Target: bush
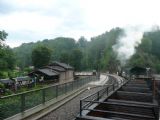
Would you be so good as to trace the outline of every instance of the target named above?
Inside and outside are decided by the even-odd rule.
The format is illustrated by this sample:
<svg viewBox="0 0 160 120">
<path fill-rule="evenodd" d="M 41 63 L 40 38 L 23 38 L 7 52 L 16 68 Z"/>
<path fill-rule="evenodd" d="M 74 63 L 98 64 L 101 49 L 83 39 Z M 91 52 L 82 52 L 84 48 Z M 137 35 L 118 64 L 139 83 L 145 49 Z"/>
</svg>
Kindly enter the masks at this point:
<svg viewBox="0 0 160 120">
<path fill-rule="evenodd" d="M 13 94 L 13 92 L 11 90 L 7 89 L 5 91 L 5 96 Z"/>
<path fill-rule="evenodd" d="M 156 65 L 156 69 L 159 74 L 160 72 L 160 63 Z"/>
<path fill-rule="evenodd" d="M 0 79 L 3 79 L 8 78 L 8 72 L 4 71 L 0 71 Z"/>
<path fill-rule="evenodd" d="M 33 69 L 28 67 L 26 67 L 25 69 L 24 67 L 24 72 L 30 73 L 30 71 L 31 73 Z"/>
<path fill-rule="evenodd" d="M 8 74 L 9 78 L 13 78 L 17 77 L 14 71 L 8 71 Z"/>
<path fill-rule="evenodd" d="M 0 88 L 3 89 L 5 88 L 4 84 L 0 83 Z"/>
</svg>

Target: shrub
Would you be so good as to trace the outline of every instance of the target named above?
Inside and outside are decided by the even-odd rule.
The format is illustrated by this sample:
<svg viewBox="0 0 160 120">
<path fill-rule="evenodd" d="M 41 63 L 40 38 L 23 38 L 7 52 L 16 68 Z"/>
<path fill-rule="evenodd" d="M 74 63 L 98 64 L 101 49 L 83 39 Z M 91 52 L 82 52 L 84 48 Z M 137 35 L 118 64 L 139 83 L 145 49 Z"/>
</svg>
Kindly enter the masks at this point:
<svg viewBox="0 0 160 120">
<path fill-rule="evenodd" d="M 0 71 L 0 78 L 3 79 L 8 78 L 8 72 L 2 71 Z"/>
<path fill-rule="evenodd" d="M 3 89 L 5 88 L 4 84 L 0 83 L 0 88 Z"/>
</svg>

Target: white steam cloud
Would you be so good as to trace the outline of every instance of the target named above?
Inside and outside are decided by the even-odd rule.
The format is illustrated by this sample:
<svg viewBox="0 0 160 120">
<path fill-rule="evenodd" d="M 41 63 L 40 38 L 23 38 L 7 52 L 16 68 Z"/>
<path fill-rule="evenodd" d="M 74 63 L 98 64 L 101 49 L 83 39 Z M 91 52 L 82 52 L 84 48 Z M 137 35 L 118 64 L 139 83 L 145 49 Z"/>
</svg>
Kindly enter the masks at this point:
<svg viewBox="0 0 160 120">
<path fill-rule="evenodd" d="M 141 42 L 141 38 L 142 40 L 143 34 L 144 32 L 149 30 L 149 28 L 139 27 L 128 27 L 124 29 L 125 34 L 118 39 L 117 44 L 113 45 L 112 47 L 115 53 L 116 51 L 117 55 L 117 59 L 120 60 L 121 64 L 121 65 L 125 65 L 126 61 L 135 53 L 135 47 L 139 45 Z"/>
</svg>

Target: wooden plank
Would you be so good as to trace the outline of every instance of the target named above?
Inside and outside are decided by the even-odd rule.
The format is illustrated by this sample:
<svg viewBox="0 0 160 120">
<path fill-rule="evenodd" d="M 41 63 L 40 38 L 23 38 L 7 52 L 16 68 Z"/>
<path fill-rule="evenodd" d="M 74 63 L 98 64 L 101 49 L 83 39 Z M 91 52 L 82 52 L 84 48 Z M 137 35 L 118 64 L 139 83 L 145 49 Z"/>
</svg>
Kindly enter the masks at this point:
<svg viewBox="0 0 160 120">
<path fill-rule="evenodd" d="M 158 104 L 150 103 L 146 102 L 142 102 L 132 101 L 123 100 L 111 99 L 106 100 L 109 102 L 123 103 L 133 104 L 142 105 L 154 107 L 158 106 Z"/>
<path fill-rule="evenodd" d="M 79 118 L 75 120 L 113 120 L 115 119 L 104 118 L 92 116 L 85 115 L 87 116 L 80 116 L 76 117 Z M 123 120 L 125 120 L 124 118 Z"/>
<path fill-rule="evenodd" d="M 156 106 L 149 105 L 137 104 L 133 104 L 120 102 L 106 102 L 92 101 L 87 101 L 86 99 L 86 102 L 97 103 L 105 104 L 118 105 L 127 106 L 131 107 L 135 107 L 148 108 L 152 108 Z"/>
<path fill-rule="evenodd" d="M 141 87 L 129 86 L 124 86 L 121 88 L 128 88 L 137 89 L 141 89 L 150 90 L 150 89 L 145 87 Z"/>
<path fill-rule="evenodd" d="M 152 93 L 146 93 L 134 92 L 122 91 L 117 91 L 117 93 L 122 93 L 132 95 L 130 94 L 135 94 L 145 96 L 143 95 L 148 96 L 152 96 Z"/>
<path fill-rule="evenodd" d="M 146 118 L 154 119 L 155 117 L 150 116 L 146 115 L 133 114 L 129 113 L 118 112 L 112 111 L 108 111 L 104 110 L 106 111 L 102 110 L 99 110 L 95 109 L 97 110 L 93 109 L 86 109 L 84 110 L 89 110 L 95 112 L 99 112 L 111 114 L 115 114 L 128 116 L 133 117 Z"/>
</svg>

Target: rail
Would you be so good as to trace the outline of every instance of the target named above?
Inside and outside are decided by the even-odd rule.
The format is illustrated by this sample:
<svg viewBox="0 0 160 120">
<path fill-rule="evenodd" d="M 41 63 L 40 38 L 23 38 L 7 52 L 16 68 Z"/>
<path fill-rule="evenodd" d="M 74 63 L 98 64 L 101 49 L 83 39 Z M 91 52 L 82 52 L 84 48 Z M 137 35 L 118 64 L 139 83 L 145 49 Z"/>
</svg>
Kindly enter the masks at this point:
<svg viewBox="0 0 160 120">
<path fill-rule="evenodd" d="M 37 106 L 37 105 L 44 104 L 48 101 L 58 97 L 79 88 L 88 83 L 92 81 L 94 81 L 98 78 L 95 76 L 91 76 L 93 77 L 89 77 L 81 79 L 80 79 L 73 81 L 57 85 L 54 85 L 47 87 L 35 90 L 33 90 L 26 92 L 20 93 L 18 94 L 1 97 L 0 98 L 0 120 L 3 119 L 10 117 L 14 115 L 22 112 L 23 113 L 24 111 Z"/>
<path fill-rule="evenodd" d="M 158 103 L 160 107 L 160 81 L 159 80 L 155 80 L 155 98 L 158 102 Z"/>
<path fill-rule="evenodd" d="M 120 80 L 119 81 L 114 78 L 113 76 L 109 76 L 109 80 L 111 84 L 105 85 L 104 88 L 103 88 L 97 92 L 94 93 L 80 100 L 80 116 L 82 116 L 82 112 L 83 110 L 87 110 L 92 105 L 94 104 L 92 103 L 99 103 L 99 100 L 103 98 L 106 98 L 112 93 L 128 82 L 126 79 Z"/>
</svg>

